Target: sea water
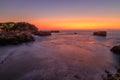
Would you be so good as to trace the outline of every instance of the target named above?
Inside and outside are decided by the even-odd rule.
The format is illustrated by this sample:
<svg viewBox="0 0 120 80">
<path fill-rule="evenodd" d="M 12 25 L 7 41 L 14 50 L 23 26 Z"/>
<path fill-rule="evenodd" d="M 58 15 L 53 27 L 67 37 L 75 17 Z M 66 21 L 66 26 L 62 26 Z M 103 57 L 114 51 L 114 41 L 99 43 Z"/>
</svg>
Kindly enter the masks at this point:
<svg viewBox="0 0 120 80">
<path fill-rule="evenodd" d="M 102 78 L 105 74 L 105 70 L 107 70 L 114 74 L 116 67 L 119 67 L 120 57 L 116 55 L 110 51 L 111 48 L 116 45 L 120 45 L 120 31 L 106 31 L 108 32 L 107 37 L 93 36 L 93 31 L 62 31 L 59 33 L 53 33 L 52 36 L 43 37 L 35 36 L 36 40 L 35 42 L 28 43 L 24 43 L 20 45 L 2 46 L 0 48 L 0 80 L 102 80 Z"/>
</svg>

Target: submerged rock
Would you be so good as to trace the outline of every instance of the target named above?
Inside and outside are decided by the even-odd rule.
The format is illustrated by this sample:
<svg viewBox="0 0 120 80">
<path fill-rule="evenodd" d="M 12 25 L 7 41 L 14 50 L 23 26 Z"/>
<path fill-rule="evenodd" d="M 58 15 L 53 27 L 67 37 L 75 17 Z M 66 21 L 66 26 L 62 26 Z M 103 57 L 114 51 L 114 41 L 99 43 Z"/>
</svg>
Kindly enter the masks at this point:
<svg viewBox="0 0 120 80">
<path fill-rule="evenodd" d="M 79 34 L 75 32 L 74 32 L 74 34 Z"/>
<path fill-rule="evenodd" d="M 115 53 L 120 54 L 120 44 L 119 46 L 114 46 L 112 49 L 111 47 L 111 51 Z"/>
<path fill-rule="evenodd" d="M 120 80 L 120 68 L 118 69 L 117 69 L 116 73 L 114 75 L 108 71 L 105 71 L 106 75 L 106 76 L 101 77 L 104 79 L 102 80 Z"/>
<path fill-rule="evenodd" d="M 43 36 L 51 36 L 51 32 L 49 31 L 37 31 L 33 33 L 34 35 Z"/>
<path fill-rule="evenodd" d="M 4 33 L 0 33 L 0 45 L 7 45 L 14 44 L 18 44 L 26 42 L 34 41 L 35 40 L 33 36 L 30 34 L 26 33 L 22 32 L 24 33 L 20 32 L 22 33 L 8 32 L 2 32 Z"/>
<path fill-rule="evenodd" d="M 100 36 L 107 36 L 107 32 L 105 31 L 97 31 L 93 33 L 93 35 Z"/>
</svg>

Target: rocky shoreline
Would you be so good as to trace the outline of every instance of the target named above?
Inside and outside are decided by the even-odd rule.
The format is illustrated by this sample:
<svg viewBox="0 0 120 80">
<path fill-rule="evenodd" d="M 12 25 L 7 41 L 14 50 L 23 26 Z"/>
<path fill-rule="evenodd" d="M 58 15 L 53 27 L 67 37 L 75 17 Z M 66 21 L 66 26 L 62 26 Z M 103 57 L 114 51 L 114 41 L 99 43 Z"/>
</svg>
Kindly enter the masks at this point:
<svg viewBox="0 0 120 80">
<path fill-rule="evenodd" d="M 31 34 L 23 32 L 18 33 L 14 32 L 4 32 L 0 33 L 0 45 L 9 45 L 13 44 L 14 45 L 22 43 L 27 42 L 35 41 L 35 39 Z"/>
<path fill-rule="evenodd" d="M 21 43 L 35 41 L 35 38 L 31 35 L 44 36 L 51 36 L 53 32 L 54 33 L 58 33 L 60 32 L 59 30 L 47 31 L 39 31 L 37 27 L 31 24 L 24 22 L 20 22 L 16 23 L 12 22 L 8 22 L 6 23 L 0 23 L 0 45 L 10 45 L 15 44 L 13 45 L 18 44 L 20 44 Z M 99 36 L 106 37 L 107 35 L 107 31 L 95 31 L 97 32 L 93 32 L 94 37 L 95 36 Z M 114 47 L 110 49 L 113 53 L 115 53 L 120 54 L 120 46 L 114 46 Z M 76 34 L 78 33 L 73 33 Z"/>
<path fill-rule="evenodd" d="M 38 31 L 38 28 L 34 25 L 29 23 L 23 22 L 18 22 L 16 23 L 12 22 L 9 22 L 5 23 L 0 23 L 0 46 L 7 45 L 11 45 L 22 44 L 20 43 L 35 41 L 35 38 L 31 35 L 44 36 L 51 36 L 53 32 L 54 33 L 58 33 L 61 32 L 57 30 L 49 31 Z"/>
</svg>

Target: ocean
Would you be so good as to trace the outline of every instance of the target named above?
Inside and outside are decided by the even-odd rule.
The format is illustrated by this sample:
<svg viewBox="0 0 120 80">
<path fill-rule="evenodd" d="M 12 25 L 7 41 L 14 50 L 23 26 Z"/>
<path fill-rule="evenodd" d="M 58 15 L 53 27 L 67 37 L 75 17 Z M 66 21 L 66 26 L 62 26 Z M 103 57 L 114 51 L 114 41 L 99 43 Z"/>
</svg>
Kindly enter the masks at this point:
<svg viewBox="0 0 120 80">
<path fill-rule="evenodd" d="M 109 29 L 107 37 L 93 36 L 93 31 L 62 31 L 59 33 L 53 33 L 52 36 L 43 37 L 35 36 L 36 40 L 35 42 L 28 43 L 24 43 L 20 45 L 2 46 L 0 46 L 0 80 L 102 80 L 102 76 L 106 75 L 105 74 L 105 70 L 112 72 L 110 73 L 114 73 L 117 67 L 120 67 L 120 56 L 119 56 L 115 54 L 110 51 L 111 48 L 116 45 L 120 45 L 120 31 L 110 31 Z M 73 33 L 78 33 L 76 34 Z"/>
</svg>

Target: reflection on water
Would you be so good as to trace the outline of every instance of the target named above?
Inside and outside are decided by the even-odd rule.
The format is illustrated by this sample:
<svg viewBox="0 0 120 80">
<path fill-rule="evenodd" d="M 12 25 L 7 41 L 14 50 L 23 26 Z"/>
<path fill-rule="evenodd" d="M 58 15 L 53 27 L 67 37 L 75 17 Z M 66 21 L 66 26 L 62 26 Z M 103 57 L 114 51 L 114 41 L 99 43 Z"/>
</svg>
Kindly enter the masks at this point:
<svg viewBox="0 0 120 80">
<path fill-rule="evenodd" d="M 75 31 L 70 32 L 64 31 L 63 32 L 56 34 L 51 35 L 53 36 L 47 37 L 40 37 L 36 36 L 34 37 L 38 40 L 34 41 L 36 42 L 24 44 L 17 46 L 0 47 L 0 80 L 101 80 L 101 75 L 104 75 L 104 70 L 108 69 L 106 70 L 114 71 L 115 67 L 119 65 L 119 61 L 118 56 L 114 55 L 108 50 L 113 46 L 117 44 L 120 44 L 119 41 L 119 32 L 109 32 L 108 36 L 105 38 L 101 37 L 93 36 L 91 31 L 76 31 L 79 34 L 73 34 Z"/>
</svg>

